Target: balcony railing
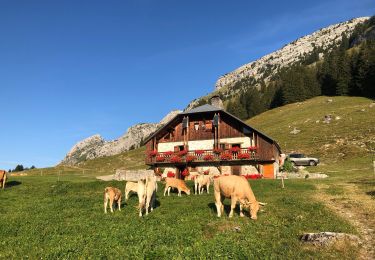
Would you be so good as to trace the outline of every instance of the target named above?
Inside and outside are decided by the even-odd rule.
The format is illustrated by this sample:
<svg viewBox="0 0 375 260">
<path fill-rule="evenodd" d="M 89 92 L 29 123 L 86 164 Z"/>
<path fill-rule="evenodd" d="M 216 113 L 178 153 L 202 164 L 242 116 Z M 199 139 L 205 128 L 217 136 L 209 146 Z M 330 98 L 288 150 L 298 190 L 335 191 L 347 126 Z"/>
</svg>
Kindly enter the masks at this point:
<svg viewBox="0 0 375 260">
<path fill-rule="evenodd" d="M 234 161 L 245 160 L 259 160 L 256 147 L 252 149 L 246 148 L 238 148 L 236 149 L 232 148 L 223 150 L 219 149 L 213 150 L 199 150 L 191 151 L 167 152 L 157 152 L 155 151 L 146 153 L 146 164 L 150 164 L 159 163 L 159 164 L 166 163 L 183 163 L 206 162 Z"/>
</svg>

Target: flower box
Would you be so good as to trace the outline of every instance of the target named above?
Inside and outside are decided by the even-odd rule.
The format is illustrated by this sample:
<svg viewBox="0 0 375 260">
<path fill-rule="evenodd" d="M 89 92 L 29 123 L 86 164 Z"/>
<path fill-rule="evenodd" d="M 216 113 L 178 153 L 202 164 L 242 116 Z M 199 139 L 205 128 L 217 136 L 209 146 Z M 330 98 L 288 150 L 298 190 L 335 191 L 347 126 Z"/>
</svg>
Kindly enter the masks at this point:
<svg viewBox="0 0 375 260">
<path fill-rule="evenodd" d="M 248 153 L 239 153 L 237 156 L 237 158 L 243 160 L 252 158 L 250 157 L 252 156 Z"/>
<path fill-rule="evenodd" d="M 202 155 L 204 152 L 204 150 L 195 150 L 195 154 L 198 155 Z"/>
<path fill-rule="evenodd" d="M 170 162 L 174 163 L 178 163 L 182 161 L 181 157 L 177 156 L 174 156 L 170 158 Z"/>
<path fill-rule="evenodd" d="M 215 148 L 214 150 L 213 148 L 213 152 L 216 154 L 219 154 L 223 152 L 223 150 L 219 148 Z"/>
<path fill-rule="evenodd" d="M 251 146 L 247 149 L 251 152 L 255 151 L 259 148 L 255 146 Z"/>
<path fill-rule="evenodd" d="M 210 161 L 214 160 L 214 156 L 210 154 L 206 155 L 202 158 L 206 161 Z"/>
<path fill-rule="evenodd" d="M 192 155 L 188 155 L 187 157 L 186 155 L 186 159 L 185 157 L 186 162 L 191 162 L 196 160 L 197 158 L 197 157 Z"/>
<path fill-rule="evenodd" d="M 241 149 L 240 147 L 232 147 L 231 149 L 230 147 L 230 152 L 234 153 L 238 153 Z"/>
<path fill-rule="evenodd" d="M 220 155 L 220 159 L 223 160 L 231 160 L 232 158 L 232 154 L 228 153 L 224 153 Z"/>
<path fill-rule="evenodd" d="M 170 156 L 174 153 L 172 151 L 168 151 L 163 153 L 165 154 L 163 155 Z"/>
<path fill-rule="evenodd" d="M 242 176 L 245 177 L 247 179 L 261 179 L 263 177 L 262 174 L 247 174 Z"/>
<path fill-rule="evenodd" d="M 157 156 L 156 159 L 157 162 L 164 162 L 165 161 L 165 157 L 159 156 Z"/>
</svg>

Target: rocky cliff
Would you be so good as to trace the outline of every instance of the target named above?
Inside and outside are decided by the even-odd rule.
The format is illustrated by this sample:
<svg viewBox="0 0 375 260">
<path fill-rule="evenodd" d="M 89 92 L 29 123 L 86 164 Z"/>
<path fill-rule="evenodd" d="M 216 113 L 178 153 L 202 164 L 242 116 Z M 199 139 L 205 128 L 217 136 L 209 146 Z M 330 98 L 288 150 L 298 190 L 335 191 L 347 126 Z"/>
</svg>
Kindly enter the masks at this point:
<svg viewBox="0 0 375 260">
<path fill-rule="evenodd" d="M 135 125 L 129 128 L 124 135 L 119 138 L 115 140 L 110 141 L 106 141 L 99 135 L 94 135 L 83 140 L 76 144 L 72 148 L 65 157 L 59 164 L 66 165 L 75 165 L 82 161 L 107 156 L 115 155 L 131 149 L 138 148 L 143 140 L 154 132 L 160 127 L 165 124 L 181 111 L 176 110 L 171 112 L 166 116 L 158 123 L 144 123 Z"/>
<path fill-rule="evenodd" d="M 274 52 L 264 56 L 259 59 L 244 65 L 222 76 L 217 80 L 213 93 L 209 94 L 208 97 L 219 93 L 225 100 L 236 94 L 236 93 L 242 89 L 236 87 L 235 84 L 247 78 L 251 78 L 253 83 L 252 86 L 259 87 L 262 79 L 266 84 L 280 69 L 300 62 L 314 52 L 318 52 L 319 57 L 322 58 L 325 53 L 340 43 L 343 36 L 349 37 L 357 25 L 369 19 L 369 17 L 360 17 L 344 22 L 332 25 L 317 31 L 311 34 L 300 38 L 286 45 L 280 49 Z M 207 98 L 207 96 L 194 100 L 187 106 L 185 110 L 188 110 L 198 105 L 202 104 L 202 100 Z"/>
</svg>

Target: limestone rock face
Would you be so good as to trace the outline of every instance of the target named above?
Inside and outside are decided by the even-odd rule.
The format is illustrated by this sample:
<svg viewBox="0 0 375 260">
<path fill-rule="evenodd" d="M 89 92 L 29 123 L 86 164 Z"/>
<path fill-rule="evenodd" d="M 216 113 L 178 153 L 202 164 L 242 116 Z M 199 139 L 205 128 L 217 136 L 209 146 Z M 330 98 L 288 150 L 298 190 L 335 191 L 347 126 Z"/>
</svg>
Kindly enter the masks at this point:
<svg viewBox="0 0 375 260">
<path fill-rule="evenodd" d="M 182 111 L 178 110 L 174 110 L 166 116 L 158 123 L 145 123 L 137 124 L 129 128 L 124 135 L 119 138 L 115 140 L 110 141 L 106 141 L 99 135 L 95 135 L 85 139 L 81 141 L 74 146 L 60 163 L 60 164 L 65 165 L 75 165 L 84 160 L 89 160 L 101 157 L 114 155 L 133 149 L 140 147 L 142 141 L 157 130 L 157 129 L 165 124 Z"/>
<path fill-rule="evenodd" d="M 370 17 L 361 17 L 326 27 L 317 31 L 310 35 L 305 36 L 294 41 L 273 53 L 266 55 L 259 59 L 250 63 L 246 64 L 231 72 L 222 76 L 217 80 L 215 88 L 218 90 L 226 86 L 230 88 L 232 86 L 238 81 L 246 77 L 252 77 L 256 79 L 262 78 L 266 81 L 270 78 L 281 68 L 295 63 L 300 61 L 300 57 L 303 57 L 311 53 L 315 48 L 319 48 L 323 51 L 332 47 L 332 44 L 339 44 L 342 37 L 342 33 L 351 34 L 357 24 L 366 21 Z M 265 72 L 268 68 L 270 71 L 268 76 L 264 77 Z"/>
</svg>

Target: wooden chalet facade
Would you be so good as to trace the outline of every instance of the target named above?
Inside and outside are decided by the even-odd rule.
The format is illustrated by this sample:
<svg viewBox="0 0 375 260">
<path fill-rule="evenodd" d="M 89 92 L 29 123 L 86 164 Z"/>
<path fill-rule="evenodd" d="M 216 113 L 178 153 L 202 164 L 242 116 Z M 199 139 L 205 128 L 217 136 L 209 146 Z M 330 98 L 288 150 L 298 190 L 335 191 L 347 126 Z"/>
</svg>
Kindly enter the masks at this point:
<svg viewBox="0 0 375 260">
<path fill-rule="evenodd" d="M 166 172 L 172 171 L 179 178 L 183 178 L 182 173 L 186 168 L 190 172 L 196 171 L 198 172 L 209 171 L 213 174 L 234 174 L 238 175 L 253 174 L 261 174 L 266 178 L 275 178 L 279 168 L 279 161 L 281 150 L 278 144 L 269 137 L 248 125 L 244 122 L 220 108 L 210 105 L 204 105 L 179 114 L 158 130 L 144 141 L 146 145 L 146 156 L 145 163 L 157 172 L 161 168 Z"/>
</svg>

